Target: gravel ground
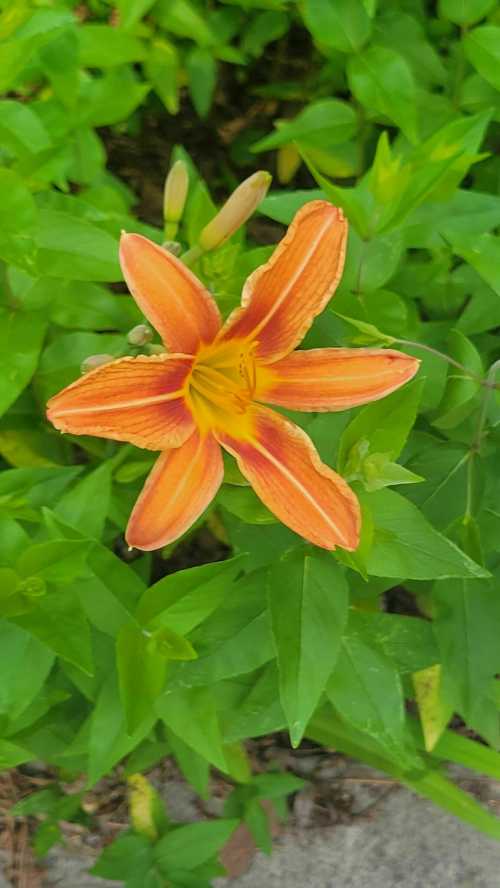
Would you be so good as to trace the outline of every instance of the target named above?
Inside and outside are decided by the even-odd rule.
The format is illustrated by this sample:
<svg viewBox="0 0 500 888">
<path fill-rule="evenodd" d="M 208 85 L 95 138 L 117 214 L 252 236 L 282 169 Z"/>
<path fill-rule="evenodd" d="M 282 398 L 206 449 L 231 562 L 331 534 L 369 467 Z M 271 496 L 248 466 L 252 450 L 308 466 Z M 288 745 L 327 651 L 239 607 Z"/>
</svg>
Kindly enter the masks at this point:
<svg viewBox="0 0 500 888">
<path fill-rule="evenodd" d="M 350 823 L 338 823 L 320 828 L 287 827 L 277 839 L 271 858 L 259 853 L 254 855 L 249 870 L 237 878 L 216 880 L 217 888 L 346 888 L 446 888 L 500 888 L 500 844 L 477 833 L 471 828 L 422 799 L 399 787 L 370 789 L 361 785 L 355 793 L 358 809 L 371 809 L 369 814 L 355 817 Z M 50 854 L 45 863 L 47 869 L 43 884 L 47 888 L 115 888 L 119 883 L 91 878 L 87 872 L 92 863 L 90 853 L 77 853 L 62 848 Z M 173 782 L 162 789 L 172 815 L 183 820 L 194 820 L 198 815 L 185 785 Z M 492 800 L 492 810 L 499 809 L 500 783 L 482 783 L 483 798 Z M 0 873 L 0 888 L 12 887 Z M 300 821 L 300 811 L 295 810 L 295 819 Z"/>
</svg>

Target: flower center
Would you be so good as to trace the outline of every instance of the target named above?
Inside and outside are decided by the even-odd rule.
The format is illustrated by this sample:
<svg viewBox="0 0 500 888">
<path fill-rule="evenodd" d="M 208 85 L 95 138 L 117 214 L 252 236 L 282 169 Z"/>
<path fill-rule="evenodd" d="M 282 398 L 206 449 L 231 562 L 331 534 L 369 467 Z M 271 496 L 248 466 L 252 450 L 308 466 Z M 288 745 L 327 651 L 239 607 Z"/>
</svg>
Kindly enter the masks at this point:
<svg viewBox="0 0 500 888">
<path fill-rule="evenodd" d="M 198 354 L 190 375 L 188 396 L 194 414 L 199 424 L 205 428 L 222 427 L 226 429 L 243 418 L 254 395 L 256 382 L 256 369 L 254 356 L 255 343 L 233 341 L 228 343 L 204 348 Z"/>
</svg>

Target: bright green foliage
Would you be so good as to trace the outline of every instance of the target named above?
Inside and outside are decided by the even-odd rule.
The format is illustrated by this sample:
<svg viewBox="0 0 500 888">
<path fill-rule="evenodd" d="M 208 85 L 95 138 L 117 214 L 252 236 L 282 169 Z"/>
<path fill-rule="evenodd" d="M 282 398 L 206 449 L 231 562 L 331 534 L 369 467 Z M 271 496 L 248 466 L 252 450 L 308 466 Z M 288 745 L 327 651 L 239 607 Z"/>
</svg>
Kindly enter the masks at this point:
<svg viewBox="0 0 500 888">
<path fill-rule="evenodd" d="M 500 296 L 500 17 L 494 0 L 411 1 L 305 0 L 298 4 L 272 0 L 125 0 L 79 6 L 76 2 L 0 2 L 0 407 L 0 769 L 40 759 L 61 775 L 54 785 L 22 801 L 12 813 L 40 818 L 33 845 L 40 856 L 61 839 L 61 819 L 92 826 L 79 795 L 67 795 L 61 784 L 84 773 L 89 788 L 119 764 L 130 785 L 131 827 L 104 850 L 92 873 L 137 888 L 204 888 L 223 872 L 217 856 L 241 821 L 261 848 L 269 853 L 272 841 L 263 801 L 271 799 L 278 813 L 303 781 L 274 769 L 254 776 L 244 741 L 285 730 L 296 747 L 304 736 L 370 763 L 494 838 L 500 839 L 500 822 L 439 771 L 440 762 L 453 761 L 497 778 L 500 773 L 500 603 L 499 360 Z M 44 420 L 46 399 L 76 379 L 89 355 L 136 355 L 126 334 L 145 319 L 123 287 L 117 249 L 121 229 L 163 243 L 161 187 L 170 163 L 183 159 L 189 173 L 189 193 L 177 235 L 182 253 L 193 247 L 225 194 L 258 167 L 279 166 L 287 151 L 293 162 L 288 185 L 275 188 L 260 205 L 258 222 L 193 263 L 225 315 L 238 304 L 244 279 L 269 258 L 279 230 L 309 200 L 326 199 L 343 208 L 350 225 L 345 271 L 334 300 L 308 331 L 303 347 L 397 348 L 422 360 L 418 378 L 381 400 L 344 412 L 293 415 L 310 436 L 323 459 L 351 483 L 362 505 L 363 526 L 359 550 L 327 552 L 307 545 L 269 513 L 228 456 L 224 483 L 211 507 L 182 541 L 156 553 L 127 553 L 122 537 L 132 506 L 153 463 L 152 453 L 98 438 L 61 436 Z M 209 798 L 212 767 L 235 783 L 221 818 L 193 824 L 173 824 L 142 774 L 169 754 L 201 797 Z M 452 715 L 459 716 L 477 741 L 446 729 Z"/>
</svg>

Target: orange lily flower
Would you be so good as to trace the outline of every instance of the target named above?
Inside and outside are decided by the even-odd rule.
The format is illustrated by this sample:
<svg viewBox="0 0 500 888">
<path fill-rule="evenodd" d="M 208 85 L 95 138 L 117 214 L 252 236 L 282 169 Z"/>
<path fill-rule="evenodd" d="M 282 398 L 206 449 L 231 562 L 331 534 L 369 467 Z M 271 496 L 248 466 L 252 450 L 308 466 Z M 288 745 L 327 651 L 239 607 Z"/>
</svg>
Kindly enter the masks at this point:
<svg viewBox="0 0 500 888">
<path fill-rule="evenodd" d="M 265 404 L 306 411 L 334 411 L 364 404 L 389 394 L 415 375 L 419 361 L 394 350 L 333 348 L 293 351 L 333 294 L 342 273 L 348 225 L 341 211 L 323 200 L 307 203 L 298 213 L 269 261 L 250 276 L 243 290 L 242 304 L 223 325 L 211 294 L 181 261 L 141 235 L 123 234 L 119 254 L 124 276 L 139 307 L 161 336 L 169 354 L 122 358 L 94 369 L 50 399 L 47 416 L 60 431 L 126 441 L 146 449 L 162 451 L 147 480 L 130 517 L 126 537 L 130 546 L 149 551 L 168 544 L 185 532 L 212 501 L 224 477 L 221 446 L 236 458 L 239 467 L 265 505 L 285 524 L 307 540 L 326 549 L 356 549 L 359 543 L 360 511 L 357 498 L 344 480 L 323 462 L 305 432 Z"/>
</svg>

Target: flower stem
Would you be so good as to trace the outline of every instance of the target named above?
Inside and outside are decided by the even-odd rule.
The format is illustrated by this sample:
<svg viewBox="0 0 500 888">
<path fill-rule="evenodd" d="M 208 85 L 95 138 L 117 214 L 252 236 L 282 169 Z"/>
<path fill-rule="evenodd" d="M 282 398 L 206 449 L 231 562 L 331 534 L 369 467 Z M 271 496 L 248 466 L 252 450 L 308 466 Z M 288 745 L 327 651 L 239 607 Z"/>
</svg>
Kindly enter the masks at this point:
<svg viewBox="0 0 500 888">
<path fill-rule="evenodd" d="M 480 377 L 473 373 L 465 366 L 450 356 L 426 344 L 408 340 L 400 339 L 395 339 L 394 342 L 400 345 L 423 350 L 437 357 L 460 370 L 463 374 L 486 388 L 491 389 L 500 387 L 489 375 L 485 377 Z"/>
<path fill-rule="evenodd" d="M 183 263 L 189 267 L 191 267 L 200 257 L 204 251 L 199 245 L 195 245 L 188 250 L 180 257 Z"/>
</svg>

